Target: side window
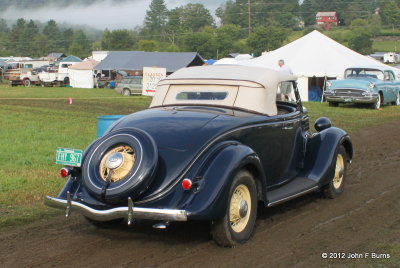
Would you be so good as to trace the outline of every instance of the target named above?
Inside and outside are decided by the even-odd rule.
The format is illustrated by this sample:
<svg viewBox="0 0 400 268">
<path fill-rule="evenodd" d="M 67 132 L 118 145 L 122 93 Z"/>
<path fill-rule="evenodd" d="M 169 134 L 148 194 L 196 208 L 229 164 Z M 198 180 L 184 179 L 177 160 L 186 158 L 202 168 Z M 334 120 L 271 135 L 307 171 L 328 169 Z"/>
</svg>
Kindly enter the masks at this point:
<svg viewBox="0 0 400 268">
<path fill-rule="evenodd" d="M 296 96 L 295 98 L 294 90 L 292 84 L 292 82 L 284 81 L 279 84 L 280 96 L 280 100 L 282 101 L 291 102 L 296 101 Z"/>
<path fill-rule="evenodd" d="M 384 72 L 385 80 L 394 80 L 394 77 L 392 73 L 388 71 L 386 71 Z"/>
<path fill-rule="evenodd" d="M 393 80 L 391 81 L 395 80 L 395 78 L 392 72 L 389 72 L 390 80 Z"/>
</svg>

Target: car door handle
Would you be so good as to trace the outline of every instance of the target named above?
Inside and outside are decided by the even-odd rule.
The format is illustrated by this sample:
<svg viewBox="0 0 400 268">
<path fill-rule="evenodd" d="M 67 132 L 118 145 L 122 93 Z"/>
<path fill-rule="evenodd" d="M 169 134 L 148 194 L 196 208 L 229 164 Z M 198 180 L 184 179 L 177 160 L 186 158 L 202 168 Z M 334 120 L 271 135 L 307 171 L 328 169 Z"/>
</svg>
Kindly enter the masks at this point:
<svg viewBox="0 0 400 268">
<path fill-rule="evenodd" d="M 293 126 L 286 126 L 281 129 L 285 130 L 289 130 L 293 129 Z"/>
</svg>

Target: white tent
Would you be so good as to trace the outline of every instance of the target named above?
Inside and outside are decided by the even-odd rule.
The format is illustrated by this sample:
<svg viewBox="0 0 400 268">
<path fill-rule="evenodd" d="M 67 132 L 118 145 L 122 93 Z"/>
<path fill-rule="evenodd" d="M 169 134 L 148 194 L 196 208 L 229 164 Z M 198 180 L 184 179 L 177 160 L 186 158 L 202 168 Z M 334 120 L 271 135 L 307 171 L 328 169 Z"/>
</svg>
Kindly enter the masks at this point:
<svg viewBox="0 0 400 268">
<path fill-rule="evenodd" d="M 233 58 L 223 58 L 215 62 L 214 65 L 241 65 L 241 61 L 249 60 L 253 58 L 254 57 L 249 54 L 238 54 Z"/>
<path fill-rule="evenodd" d="M 282 58 L 286 64 L 290 66 L 296 76 L 298 76 L 298 84 L 302 100 L 308 101 L 308 87 L 309 85 L 308 78 L 314 77 L 327 77 L 339 79 L 343 78 L 344 70 L 349 67 L 360 66 L 387 66 L 375 60 L 360 54 L 348 48 L 319 32 L 316 30 L 280 48 L 253 59 L 246 61 L 242 61 L 238 64 L 244 65 L 271 68 L 277 70 L 279 69 L 278 62 Z M 398 74 L 398 70 L 394 73 Z"/>
<path fill-rule="evenodd" d="M 214 63 L 213 65 L 238 65 L 238 61 L 233 58 L 223 58 L 219 60 Z"/>
<path fill-rule="evenodd" d="M 95 83 L 93 70 L 94 68 L 99 62 L 95 60 L 91 59 L 89 59 L 77 64 L 68 67 L 69 71 L 69 73 L 70 85 L 75 88 L 94 88 Z"/>
</svg>

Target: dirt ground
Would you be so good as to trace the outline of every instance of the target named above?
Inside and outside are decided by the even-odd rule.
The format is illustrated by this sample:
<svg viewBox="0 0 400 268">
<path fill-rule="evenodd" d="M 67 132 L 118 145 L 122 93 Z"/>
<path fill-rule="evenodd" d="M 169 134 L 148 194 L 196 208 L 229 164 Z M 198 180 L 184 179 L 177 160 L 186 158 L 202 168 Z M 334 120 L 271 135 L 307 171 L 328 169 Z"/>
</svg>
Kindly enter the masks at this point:
<svg viewBox="0 0 400 268">
<path fill-rule="evenodd" d="M 317 192 L 270 209 L 260 208 L 254 236 L 246 244 L 233 248 L 220 248 L 211 239 L 207 224 L 198 222 L 174 223 L 166 231 L 151 229 L 151 222 L 139 222 L 134 227 L 119 226 L 108 230 L 96 228 L 88 223 L 79 215 L 73 215 L 67 220 L 62 216 L 0 233 L 0 267 L 192 267 L 365 267 L 400 267 L 400 177 L 398 170 L 400 159 L 400 121 L 351 134 L 355 149 L 355 158 L 349 169 L 347 183 L 344 194 L 336 200 L 323 199 Z M 351 259 L 346 256 L 350 253 L 358 254 L 358 258 Z M 382 254 L 389 254 L 391 259 L 383 259 Z M 323 253 L 328 253 L 328 258 L 321 258 Z"/>
</svg>

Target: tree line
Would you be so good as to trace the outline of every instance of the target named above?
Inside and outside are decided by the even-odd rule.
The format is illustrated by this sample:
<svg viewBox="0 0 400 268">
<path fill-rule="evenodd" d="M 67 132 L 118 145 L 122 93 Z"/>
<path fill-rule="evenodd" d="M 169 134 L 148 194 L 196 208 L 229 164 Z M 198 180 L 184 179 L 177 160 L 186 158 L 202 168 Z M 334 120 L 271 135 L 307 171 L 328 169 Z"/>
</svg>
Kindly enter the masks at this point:
<svg viewBox="0 0 400 268">
<path fill-rule="evenodd" d="M 67 54 L 72 54 L 81 57 L 86 57 L 91 54 L 93 41 L 89 40 L 84 30 L 80 29 L 74 30 L 70 28 L 61 29 L 54 20 L 49 20 L 44 26 L 32 20 L 28 21 L 20 17 L 10 28 L 4 19 L 0 19 L 0 56 L 23 56 L 38 57 L 45 56 L 52 52 L 61 52 Z"/>
<path fill-rule="evenodd" d="M 187 4 L 168 10 L 164 0 L 152 0 L 146 14 L 143 24 L 133 29 L 104 30 L 100 38 L 89 37 L 86 30 L 60 27 L 53 19 L 44 24 L 19 18 L 13 25 L 8 26 L 5 20 L 0 19 L 0 56 L 12 55 L 17 56 L 29 56 L 33 57 L 44 56 L 51 52 L 61 52 L 82 57 L 89 56 L 92 50 L 130 50 L 153 51 L 196 51 L 205 58 L 222 58 L 233 52 L 240 53 L 252 53 L 259 56 L 263 51 L 273 50 L 281 46 L 286 42 L 293 31 L 303 31 L 303 35 L 315 29 L 315 14 L 320 11 L 337 11 L 340 16 L 340 24 L 346 27 L 347 32 L 326 31 L 326 33 L 336 40 L 349 46 L 360 53 L 367 53 L 371 52 L 372 43 L 371 38 L 379 34 L 382 27 L 389 27 L 393 29 L 398 29 L 400 18 L 399 0 L 305 0 L 300 4 L 298 0 L 228 0 L 217 9 L 214 17 L 204 5 L 196 3 Z"/>
</svg>

